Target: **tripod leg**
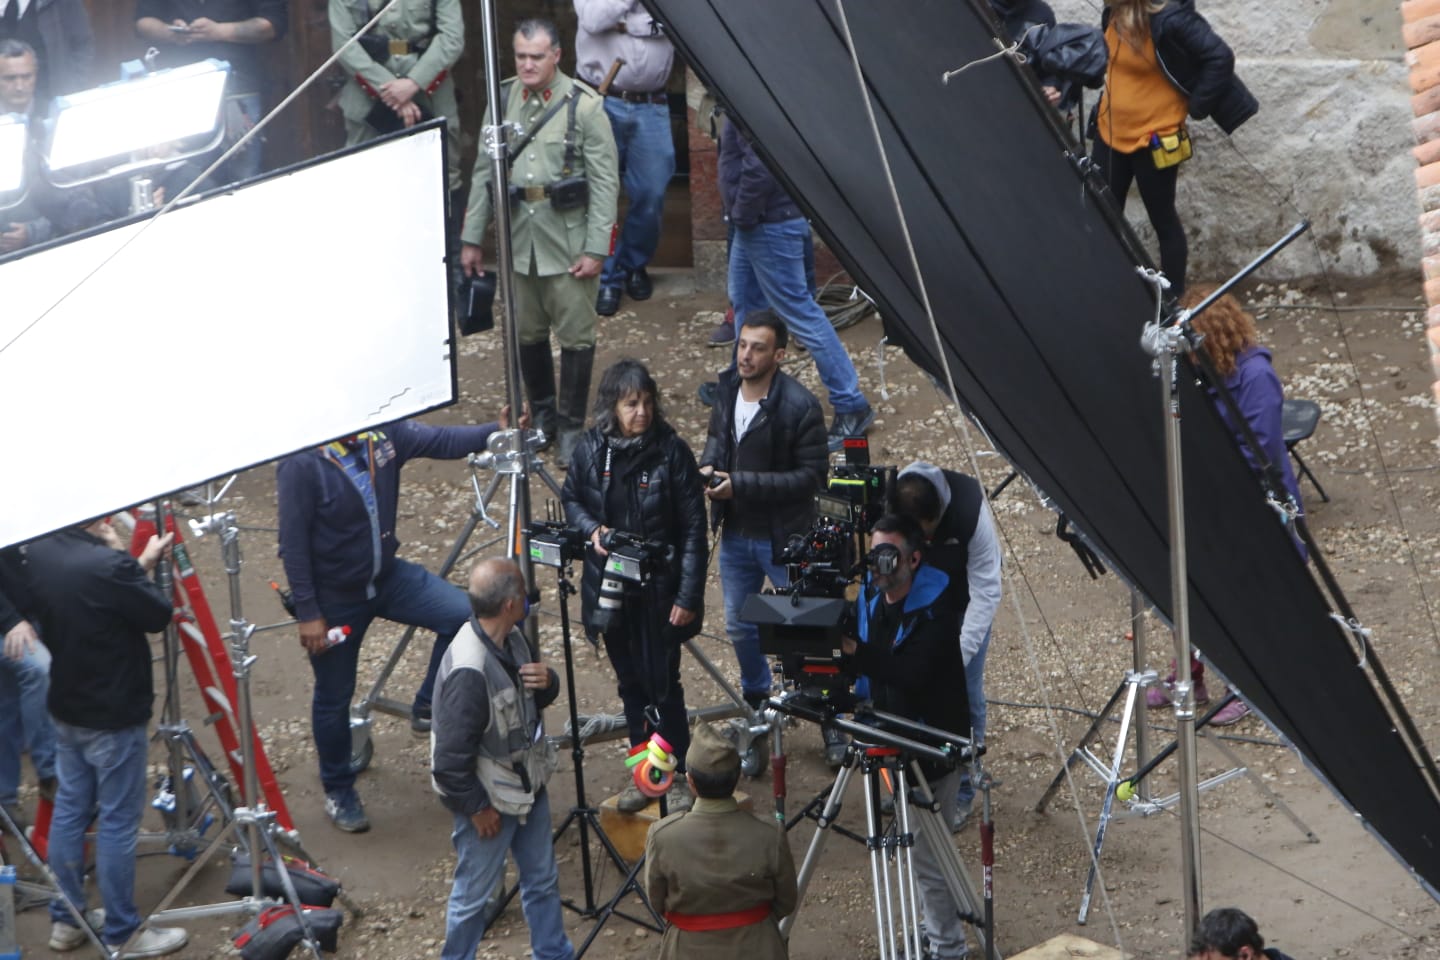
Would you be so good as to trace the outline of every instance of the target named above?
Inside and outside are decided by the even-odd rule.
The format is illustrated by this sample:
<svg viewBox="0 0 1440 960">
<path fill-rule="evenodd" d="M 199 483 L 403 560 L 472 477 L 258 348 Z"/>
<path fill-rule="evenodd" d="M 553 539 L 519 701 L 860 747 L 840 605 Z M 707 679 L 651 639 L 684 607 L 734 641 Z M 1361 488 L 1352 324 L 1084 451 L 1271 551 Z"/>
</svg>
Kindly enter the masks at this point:
<svg viewBox="0 0 1440 960">
<path fill-rule="evenodd" d="M 1085 748 L 1095 737 L 1126 690 L 1128 684 L 1128 680 L 1118 685 L 1111 698 L 1097 715 L 1086 733 L 1077 743 L 1061 769 L 1057 774 L 1034 808 L 1036 812 L 1043 813 L 1048 804 L 1065 780 L 1067 774 L 1084 755 Z"/>
<path fill-rule="evenodd" d="M 872 889 L 880 960 L 894 960 L 894 949 L 892 928 L 890 882 L 883 850 L 881 816 L 879 808 L 879 792 L 883 787 L 880 782 L 878 765 L 868 758 L 864 762 L 864 789 L 866 800 L 867 846 L 869 851 L 872 880 Z"/>
<path fill-rule="evenodd" d="M 1206 738 L 1225 756 L 1232 767 L 1241 770 L 1267 801 L 1271 803 L 1287 817 L 1290 821 L 1304 836 L 1307 842 L 1318 843 L 1320 839 L 1268 785 L 1247 766 L 1240 759 L 1224 742 L 1217 737 Z"/>
<path fill-rule="evenodd" d="M 281 832 L 276 835 L 277 843 L 308 864 L 314 865 L 319 862 L 308 853 L 301 844 L 297 835 L 291 833 Z M 364 909 L 347 895 L 342 887 L 337 894 L 337 898 L 354 919 L 359 919 L 365 915 Z"/>
<path fill-rule="evenodd" d="M 903 766 L 896 771 L 896 821 L 898 825 L 897 846 L 897 862 L 900 879 L 900 924 L 904 954 L 907 960 L 920 957 L 918 907 L 913 858 L 913 846 L 914 838 L 911 829 L 909 805 Z"/>
<path fill-rule="evenodd" d="M 57 876 L 21 830 L 4 807 L 0 805 L 0 828 L 9 833 L 18 841 L 27 860 L 42 872 L 53 891 L 61 899 L 77 926 L 108 960 L 109 952 L 95 931 L 89 925 L 84 917 L 83 904 L 78 905 L 67 896 L 61 887 Z"/>
<path fill-rule="evenodd" d="M 844 793 L 854 771 L 847 757 L 847 764 L 841 768 L 820 815 L 817 819 L 817 827 L 797 875 L 797 905 L 790 915 L 781 920 L 780 927 L 782 938 L 788 939 L 794 920 L 803 904 L 808 886 L 828 838 L 830 825 L 841 809 Z"/>
</svg>

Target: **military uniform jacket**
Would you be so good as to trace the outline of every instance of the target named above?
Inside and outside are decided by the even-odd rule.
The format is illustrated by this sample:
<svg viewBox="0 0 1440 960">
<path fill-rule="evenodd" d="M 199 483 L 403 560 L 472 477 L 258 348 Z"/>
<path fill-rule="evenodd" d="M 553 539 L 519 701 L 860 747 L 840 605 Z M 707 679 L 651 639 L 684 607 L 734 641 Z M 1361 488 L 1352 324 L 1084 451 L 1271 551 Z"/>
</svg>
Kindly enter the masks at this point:
<svg viewBox="0 0 1440 960">
<path fill-rule="evenodd" d="M 448 73 L 464 51 L 464 28 L 460 0 L 436 0 L 434 34 L 432 40 L 431 0 L 399 0 L 371 30 L 374 35 L 411 44 L 430 42 L 422 52 L 395 53 L 378 62 L 359 44 L 353 44 L 339 58 L 349 81 L 340 96 L 341 111 L 352 121 L 362 120 L 376 101 L 361 85 L 361 81 L 375 91 L 391 80 L 407 76 L 421 88 L 414 100 L 436 115 L 453 116 L 455 111 L 453 85 Z M 329 0 L 328 9 L 333 49 L 339 49 L 384 5 L 383 0 Z"/>
<path fill-rule="evenodd" d="M 770 915 L 756 924 L 704 932 L 682 930 L 672 924 L 663 935 L 660 960 L 784 960 L 789 954 L 777 923 L 796 909 L 798 896 L 796 872 L 783 829 L 739 809 L 733 797 L 720 800 L 697 798 L 692 810 L 667 817 L 652 828 L 647 839 L 645 884 L 647 894 L 657 912 L 705 915 L 743 911 L 767 902 L 771 905 Z"/>
<path fill-rule="evenodd" d="M 511 206 L 514 268 L 517 273 L 550 276 L 565 273 L 583 253 L 602 261 L 610 254 L 616 219 L 619 182 L 619 162 L 611 126 L 598 93 L 557 70 L 548 87 L 532 95 L 521 83 L 513 80 L 502 86 L 505 123 L 519 123 L 521 134 L 510 137 L 513 144 L 529 132 L 533 123 L 574 88 L 577 99 L 575 146 L 571 175 L 588 177 L 589 206 L 558 212 L 547 198 L 521 201 Z M 511 164 L 510 183 L 522 188 L 545 187 L 562 178 L 568 108 L 562 107 L 540 130 Z M 479 245 L 493 214 L 491 190 L 492 160 L 482 149 L 474 169 L 462 236 L 466 244 Z M 493 124 L 488 110 L 483 125 Z"/>
</svg>

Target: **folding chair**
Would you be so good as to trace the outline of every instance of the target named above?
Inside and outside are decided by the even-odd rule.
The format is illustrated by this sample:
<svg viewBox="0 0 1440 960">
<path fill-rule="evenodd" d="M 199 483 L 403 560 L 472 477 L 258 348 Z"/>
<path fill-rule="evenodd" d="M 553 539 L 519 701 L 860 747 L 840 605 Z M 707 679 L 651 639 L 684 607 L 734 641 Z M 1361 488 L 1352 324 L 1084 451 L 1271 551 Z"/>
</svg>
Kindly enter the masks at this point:
<svg viewBox="0 0 1440 960">
<path fill-rule="evenodd" d="M 1296 400 L 1288 399 L 1283 401 L 1282 412 L 1282 433 L 1284 442 L 1288 452 L 1292 456 L 1302 475 L 1310 480 L 1319 494 L 1323 502 L 1330 502 L 1329 497 L 1296 448 L 1298 444 L 1312 436 L 1321 417 L 1321 409 L 1316 402 L 1308 400 Z"/>
</svg>

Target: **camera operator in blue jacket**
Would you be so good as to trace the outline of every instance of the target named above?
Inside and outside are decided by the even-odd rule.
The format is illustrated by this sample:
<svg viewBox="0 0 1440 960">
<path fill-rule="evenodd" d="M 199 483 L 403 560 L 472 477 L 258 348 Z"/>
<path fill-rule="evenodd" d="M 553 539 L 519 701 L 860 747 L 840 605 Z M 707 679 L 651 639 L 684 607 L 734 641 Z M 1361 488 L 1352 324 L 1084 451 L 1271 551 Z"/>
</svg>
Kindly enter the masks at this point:
<svg viewBox="0 0 1440 960">
<path fill-rule="evenodd" d="M 857 637 L 842 637 L 841 647 L 857 674 L 856 695 L 870 699 L 876 709 L 957 734 L 969 729 L 969 709 L 958 637 L 959 620 L 944 598 L 950 581 L 942 570 L 923 561 L 924 532 L 916 520 L 892 513 L 878 519 L 872 531 L 871 565 L 857 607 Z M 939 869 L 937 851 L 932 850 L 923 833 L 916 833 L 913 858 L 915 876 L 932 957 L 946 959 L 964 957 L 966 948 L 960 912 Z M 940 814 L 948 825 L 956 811 L 959 771 L 924 762 L 920 766 L 940 806 Z"/>
</svg>

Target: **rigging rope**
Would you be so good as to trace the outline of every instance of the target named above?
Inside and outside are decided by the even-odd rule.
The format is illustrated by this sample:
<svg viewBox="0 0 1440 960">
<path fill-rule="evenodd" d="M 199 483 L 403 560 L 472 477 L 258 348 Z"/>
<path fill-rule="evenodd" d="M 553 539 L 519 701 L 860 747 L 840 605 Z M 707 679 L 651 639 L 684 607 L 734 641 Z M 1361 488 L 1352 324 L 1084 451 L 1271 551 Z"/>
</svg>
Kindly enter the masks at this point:
<svg viewBox="0 0 1440 960">
<path fill-rule="evenodd" d="M 890 199 L 897 216 L 906 251 L 950 395 L 958 405 L 958 393 L 943 339 L 940 333 L 905 212 L 902 205 L 884 141 L 881 135 L 869 92 L 845 11 L 845 0 L 835 0 L 839 23 L 851 61 L 868 124 L 879 154 Z M 1118 923 L 1101 867 L 1089 839 L 1091 835 L 1071 774 L 1055 713 L 1047 710 L 1058 759 L 1065 774 L 1071 797 L 1099 884 L 1103 902 L 1116 947 L 1124 951 Z M 1011 598 L 1036 678 L 1040 685 L 1042 697 L 1049 703 L 1049 692 L 1040 669 L 1033 641 L 1017 594 L 1012 591 Z M 978 458 L 970 441 L 968 425 L 963 416 L 958 419 L 974 475 L 978 478 L 980 474 Z M 981 484 L 987 508 L 991 507 L 988 491 Z M 1007 536 L 1012 561 L 1018 560 Z"/>
</svg>

